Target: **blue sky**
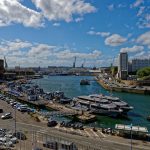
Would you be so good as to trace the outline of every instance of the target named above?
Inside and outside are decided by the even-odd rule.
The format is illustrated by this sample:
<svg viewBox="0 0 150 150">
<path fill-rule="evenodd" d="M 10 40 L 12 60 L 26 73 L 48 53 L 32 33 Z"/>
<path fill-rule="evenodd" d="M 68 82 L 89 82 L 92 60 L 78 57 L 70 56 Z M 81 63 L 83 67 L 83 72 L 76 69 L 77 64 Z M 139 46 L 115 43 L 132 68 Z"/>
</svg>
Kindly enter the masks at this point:
<svg viewBox="0 0 150 150">
<path fill-rule="evenodd" d="M 8 64 L 11 67 L 20 65 L 21 66 L 42 66 L 46 67 L 51 65 L 62 66 L 71 66 L 76 55 L 77 59 L 77 65 L 81 66 L 85 58 L 86 62 L 84 65 L 93 67 L 94 66 L 100 67 L 101 66 L 108 66 L 112 63 L 117 64 L 117 57 L 119 52 L 128 52 L 130 60 L 134 58 L 150 58 L 150 0 L 0 0 L 0 57 L 2 58 L 6 56 Z"/>
</svg>

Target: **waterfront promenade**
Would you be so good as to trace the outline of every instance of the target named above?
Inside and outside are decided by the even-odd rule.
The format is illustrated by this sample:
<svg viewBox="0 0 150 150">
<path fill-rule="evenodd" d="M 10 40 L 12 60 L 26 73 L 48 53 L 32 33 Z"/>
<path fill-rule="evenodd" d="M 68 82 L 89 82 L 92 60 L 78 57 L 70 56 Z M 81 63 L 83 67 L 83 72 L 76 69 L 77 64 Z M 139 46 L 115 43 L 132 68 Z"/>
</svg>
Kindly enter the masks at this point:
<svg viewBox="0 0 150 150">
<path fill-rule="evenodd" d="M 123 84 L 120 84 L 115 82 L 115 84 L 111 81 L 107 80 L 106 82 L 105 80 L 101 78 L 102 79 L 97 80 L 98 83 L 105 89 L 110 91 L 123 92 L 131 93 L 140 94 L 150 95 L 150 86 L 141 86 L 143 87 L 139 86 L 134 86 L 136 85 L 132 86 L 127 85 Z"/>
</svg>

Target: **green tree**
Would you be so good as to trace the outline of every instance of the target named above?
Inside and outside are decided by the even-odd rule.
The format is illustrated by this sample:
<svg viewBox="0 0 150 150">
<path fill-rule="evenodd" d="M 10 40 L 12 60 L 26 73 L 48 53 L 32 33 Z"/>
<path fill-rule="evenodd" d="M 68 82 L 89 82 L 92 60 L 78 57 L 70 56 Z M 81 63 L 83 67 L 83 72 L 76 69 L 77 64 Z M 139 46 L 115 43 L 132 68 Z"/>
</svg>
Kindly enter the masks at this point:
<svg viewBox="0 0 150 150">
<path fill-rule="evenodd" d="M 118 71 L 118 67 L 114 66 L 112 67 L 111 68 L 111 72 L 114 77 L 116 75 Z"/>
<path fill-rule="evenodd" d="M 150 67 L 145 67 L 143 68 L 138 70 L 137 73 L 138 77 L 141 78 L 146 77 L 144 76 L 149 76 L 150 74 Z"/>
</svg>

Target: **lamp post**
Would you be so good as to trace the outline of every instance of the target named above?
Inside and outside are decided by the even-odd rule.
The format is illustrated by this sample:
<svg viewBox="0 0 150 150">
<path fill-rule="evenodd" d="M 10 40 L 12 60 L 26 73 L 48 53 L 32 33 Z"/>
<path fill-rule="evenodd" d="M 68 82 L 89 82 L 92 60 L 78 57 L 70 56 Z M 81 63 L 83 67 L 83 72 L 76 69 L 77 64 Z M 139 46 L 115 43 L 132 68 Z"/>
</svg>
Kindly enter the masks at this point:
<svg viewBox="0 0 150 150">
<path fill-rule="evenodd" d="M 15 109 L 15 134 L 16 132 L 16 107 Z"/>
<path fill-rule="evenodd" d="M 132 150 L 132 123 L 130 127 L 131 128 L 130 132 L 131 138 L 131 150 Z"/>
</svg>

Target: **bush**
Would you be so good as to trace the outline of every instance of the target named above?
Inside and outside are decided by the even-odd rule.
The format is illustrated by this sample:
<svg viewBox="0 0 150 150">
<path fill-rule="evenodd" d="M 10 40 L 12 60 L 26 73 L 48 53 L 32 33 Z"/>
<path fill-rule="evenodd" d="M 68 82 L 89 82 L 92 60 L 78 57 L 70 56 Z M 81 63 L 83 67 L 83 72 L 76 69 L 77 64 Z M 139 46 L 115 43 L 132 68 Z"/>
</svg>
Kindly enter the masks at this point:
<svg viewBox="0 0 150 150">
<path fill-rule="evenodd" d="M 150 67 L 147 67 L 143 68 L 137 71 L 137 74 L 139 78 L 144 78 L 142 77 L 149 76 L 150 74 Z"/>
</svg>

